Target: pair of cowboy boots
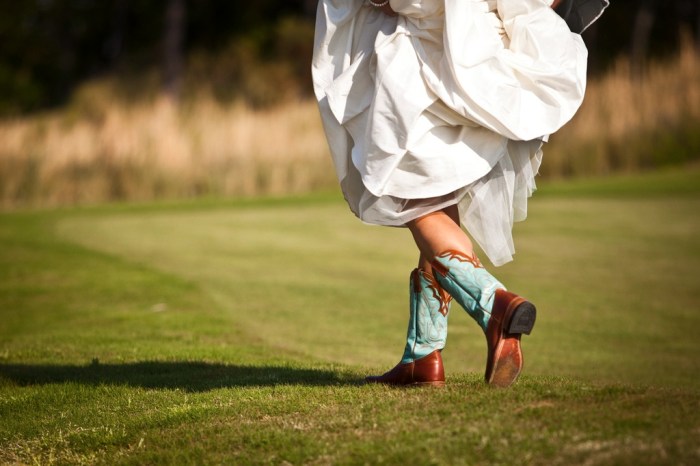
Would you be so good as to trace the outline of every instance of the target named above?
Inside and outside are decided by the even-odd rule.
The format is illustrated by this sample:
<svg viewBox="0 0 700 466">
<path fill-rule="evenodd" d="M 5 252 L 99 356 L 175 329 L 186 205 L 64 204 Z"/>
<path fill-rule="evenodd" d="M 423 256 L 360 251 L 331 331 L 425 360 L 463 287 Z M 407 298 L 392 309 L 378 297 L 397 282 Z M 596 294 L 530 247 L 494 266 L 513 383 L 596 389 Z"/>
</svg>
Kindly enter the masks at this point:
<svg viewBox="0 0 700 466">
<path fill-rule="evenodd" d="M 536 308 L 523 298 L 505 290 L 504 286 L 489 273 L 475 256 L 471 257 L 457 251 L 449 250 L 435 257 L 431 264 L 433 273 L 429 273 L 421 269 L 414 269 L 410 279 L 410 314 L 406 346 L 401 361 L 390 371 L 380 376 L 366 377 L 367 382 L 394 385 L 426 385 L 443 386 L 445 380 L 441 352 L 445 345 L 447 334 L 447 324 L 451 300 L 455 299 L 479 325 L 485 333 L 487 345 L 486 382 L 499 387 L 507 387 L 517 380 L 524 362 L 519 340 L 522 334 L 530 334 L 535 322 Z"/>
</svg>

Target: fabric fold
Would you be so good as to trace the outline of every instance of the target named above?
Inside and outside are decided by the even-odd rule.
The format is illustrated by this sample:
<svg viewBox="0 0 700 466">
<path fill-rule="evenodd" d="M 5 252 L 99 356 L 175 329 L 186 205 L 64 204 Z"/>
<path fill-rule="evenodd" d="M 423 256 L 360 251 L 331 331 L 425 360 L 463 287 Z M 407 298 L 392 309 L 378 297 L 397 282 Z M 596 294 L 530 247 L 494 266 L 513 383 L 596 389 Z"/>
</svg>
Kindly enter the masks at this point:
<svg viewBox="0 0 700 466">
<path fill-rule="evenodd" d="M 549 0 L 390 0 L 398 16 L 390 17 L 360 0 L 321 0 L 318 8 L 316 38 L 312 68 L 315 90 L 331 152 L 343 193 L 352 211 L 363 221 L 373 224 L 399 226 L 432 211 L 459 203 L 462 223 L 496 266 L 511 260 L 514 250 L 511 233 L 513 222 L 526 218 L 527 199 L 535 189 L 534 179 L 541 160 L 541 146 L 546 137 L 568 122 L 580 105 L 584 95 L 587 51 L 579 35 L 570 32 L 565 22 L 549 7 Z"/>
</svg>

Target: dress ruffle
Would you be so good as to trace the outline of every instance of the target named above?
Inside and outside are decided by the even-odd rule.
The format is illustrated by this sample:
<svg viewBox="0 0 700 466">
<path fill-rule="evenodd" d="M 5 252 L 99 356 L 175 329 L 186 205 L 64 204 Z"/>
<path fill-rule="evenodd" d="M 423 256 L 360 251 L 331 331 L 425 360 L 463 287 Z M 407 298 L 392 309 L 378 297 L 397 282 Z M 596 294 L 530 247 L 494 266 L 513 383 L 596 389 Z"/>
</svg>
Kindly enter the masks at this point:
<svg viewBox="0 0 700 466">
<path fill-rule="evenodd" d="M 562 19 L 542 0 L 391 0 L 391 6 L 399 15 L 393 18 L 360 0 L 324 0 L 319 3 L 313 64 L 314 86 L 337 174 L 345 197 L 352 211 L 366 223 L 400 226 L 427 213 L 458 203 L 462 222 L 496 266 L 511 260 L 514 250 L 511 232 L 513 223 L 526 217 L 527 199 L 535 189 L 534 179 L 540 163 L 542 142 L 572 118 L 584 95 L 587 52 L 579 35 L 571 33 Z"/>
</svg>

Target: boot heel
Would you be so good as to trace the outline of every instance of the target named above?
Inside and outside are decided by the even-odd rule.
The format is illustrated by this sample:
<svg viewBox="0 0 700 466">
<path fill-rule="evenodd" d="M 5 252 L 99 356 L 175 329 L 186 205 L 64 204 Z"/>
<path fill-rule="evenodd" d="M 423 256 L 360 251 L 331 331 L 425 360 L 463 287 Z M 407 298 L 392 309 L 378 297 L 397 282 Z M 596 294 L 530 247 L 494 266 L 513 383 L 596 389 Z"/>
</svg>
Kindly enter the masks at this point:
<svg viewBox="0 0 700 466">
<path fill-rule="evenodd" d="M 525 334 L 529 335 L 535 323 L 536 317 L 536 308 L 532 303 L 525 301 L 516 308 L 511 319 L 506 332 L 510 334 Z"/>
</svg>

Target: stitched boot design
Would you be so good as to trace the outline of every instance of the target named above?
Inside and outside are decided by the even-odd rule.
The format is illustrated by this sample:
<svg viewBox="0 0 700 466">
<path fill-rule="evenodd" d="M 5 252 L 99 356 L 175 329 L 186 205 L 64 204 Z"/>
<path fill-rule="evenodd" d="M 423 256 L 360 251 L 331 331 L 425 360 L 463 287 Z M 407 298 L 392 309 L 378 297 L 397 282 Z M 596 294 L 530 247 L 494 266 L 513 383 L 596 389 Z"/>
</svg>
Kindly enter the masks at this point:
<svg viewBox="0 0 700 466">
<path fill-rule="evenodd" d="M 407 341 L 401 363 L 408 363 L 424 357 L 436 350 L 441 350 L 445 346 L 447 334 L 447 323 L 450 305 L 452 297 L 446 293 L 431 274 L 417 268 L 411 273 L 410 282 L 410 315 L 407 336 Z"/>
<path fill-rule="evenodd" d="M 480 326 L 485 332 L 491 315 L 496 289 L 506 289 L 500 282 L 487 271 L 475 255 L 471 257 L 455 250 L 449 250 L 433 258 L 432 264 L 434 275 L 438 282 L 466 311 Z"/>
</svg>

